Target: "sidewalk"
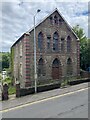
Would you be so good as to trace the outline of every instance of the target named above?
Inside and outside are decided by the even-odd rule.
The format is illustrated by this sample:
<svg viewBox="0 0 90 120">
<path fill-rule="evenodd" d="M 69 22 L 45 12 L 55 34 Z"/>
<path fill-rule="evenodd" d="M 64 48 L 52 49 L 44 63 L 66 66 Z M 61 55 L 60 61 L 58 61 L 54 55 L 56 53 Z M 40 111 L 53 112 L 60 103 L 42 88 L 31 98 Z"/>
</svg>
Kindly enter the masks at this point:
<svg viewBox="0 0 90 120">
<path fill-rule="evenodd" d="M 8 98 L 10 99 L 6 101 L 2 101 L 2 108 L 0 108 L 0 110 L 4 110 L 10 108 L 17 107 L 15 106 L 20 106 L 20 105 L 32 102 L 38 101 L 43 99 L 48 98 L 59 95 L 70 92 L 85 88 L 89 87 L 88 86 L 88 83 L 84 83 L 82 84 L 71 86 L 67 86 L 67 88 L 60 88 L 48 91 L 42 92 L 35 94 L 33 94 L 25 96 L 18 98 L 15 97 L 15 95 L 12 95 Z"/>
</svg>

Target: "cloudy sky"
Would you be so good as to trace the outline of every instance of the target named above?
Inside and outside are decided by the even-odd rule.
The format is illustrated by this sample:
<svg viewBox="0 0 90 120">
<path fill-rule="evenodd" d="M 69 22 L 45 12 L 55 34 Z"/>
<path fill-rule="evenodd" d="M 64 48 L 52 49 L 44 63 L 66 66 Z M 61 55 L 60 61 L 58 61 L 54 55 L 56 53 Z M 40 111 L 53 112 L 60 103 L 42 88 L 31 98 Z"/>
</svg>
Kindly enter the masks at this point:
<svg viewBox="0 0 90 120">
<path fill-rule="evenodd" d="M 37 10 L 37 9 L 41 9 L 41 11 L 36 17 L 36 23 L 40 22 L 41 20 L 49 14 L 56 8 L 58 9 L 63 16 L 72 27 L 78 24 L 79 25 L 84 29 L 86 35 L 88 36 L 88 1 L 90 0 L 81 0 L 79 3 L 79 0 L 67 0 L 67 2 L 66 2 L 62 0 L 36 0 L 38 2 L 34 2 L 35 0 L 14 0 L 13 2 L 9 0 L 3 0 L 3 2 L 0 2 L 0 37 L 0 43 L 2 47 L 2 50 L 0 46 L 0 52 L 1 50 L 5 52 L 11 51 L 10 50 L 10 48 L 15 41 L 25 32 L 29 30 L 29 29 L 33 27 L 33 17 Z"/>
</svg>

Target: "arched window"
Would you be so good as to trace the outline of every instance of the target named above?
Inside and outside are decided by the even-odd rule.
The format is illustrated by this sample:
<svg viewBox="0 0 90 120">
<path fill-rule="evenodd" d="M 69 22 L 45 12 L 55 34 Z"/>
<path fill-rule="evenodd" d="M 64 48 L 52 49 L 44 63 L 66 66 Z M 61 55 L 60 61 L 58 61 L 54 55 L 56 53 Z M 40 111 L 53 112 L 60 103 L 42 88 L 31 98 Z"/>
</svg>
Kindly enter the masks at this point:
<svg viewBox="0 0 90 120">
<path fill-rule="evenodd" d="M 60 25 L 64 22 L 63 19 L 60 18 L 59 21 L 59 25 Z"/>
<path fill-rule="evenodd" d="M 53 62 L 52 67 L 59 67 L 60 61 L 56 58 Z"/>
<path fill-rule="evenodd" d="M 58 24 L 58 19 L 56 15 L 54 17 L 54 23 L 57 24 Z"/>
<path fill-rule="evenodd" d="M 44 62 L 42 58 L 40 58 L 38 64 L 38 76 L 44 76 L 45 75 Z"/>
<path fill-rule="evenodd" d="M 23 51 L 22 42 L 20 45 L 20 57 L 22 57 L 22 49 Z"/>
<path fill-rule="evenodd" d="M 60 18 L 59 20 L 59 24 L 63 23 L 62 22 Z"/>
<path fill-rule="evenodd" d="M 53 36 L 53 49 L 54 51 L 58 51 L 58 43 L 59 37 L 57 32 L 55 32 Z"/>
<path fill-rule="evenodd" d="M 67 38 L 67 52 L 71 52 L 71 37 L 69 35 Z"/>
<path fill-rule="evenodd" d="M 47 37 L 47 48 L 49 51 L 50 47 L 51 37 L 49 34 Z"/>
<path fill-rule="evenodd" d="M 43 48 L 43 35 L 41 31 L 38 35 L 38 47 L 41 51 Z"/>
<path fill-rule="evenodd" d="M 68 58 L 67 61 L 67 73 L 68 75 L 72 75 L 73 71 L 72 62 L 71 58 Z"/>
</svg>

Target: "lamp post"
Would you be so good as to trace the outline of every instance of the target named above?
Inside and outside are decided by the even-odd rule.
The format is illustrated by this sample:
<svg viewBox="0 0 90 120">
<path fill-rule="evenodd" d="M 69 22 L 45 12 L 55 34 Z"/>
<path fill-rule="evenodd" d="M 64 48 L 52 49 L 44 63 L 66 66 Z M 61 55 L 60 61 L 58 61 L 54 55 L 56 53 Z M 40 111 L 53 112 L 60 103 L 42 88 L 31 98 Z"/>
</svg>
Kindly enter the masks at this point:
<svg viewBox="0 0 90 120">
<path fill-rule="evenodd" d="M 35 93 L 37 93 L 37 74 L 36 61 L 36 39 L 35 26 L 35 18 L 37 14 L 38 13 L 42 10 L 38 9 L 36 14 L 34 16 L 34 73 L 35 85 Z"/>
</svg>

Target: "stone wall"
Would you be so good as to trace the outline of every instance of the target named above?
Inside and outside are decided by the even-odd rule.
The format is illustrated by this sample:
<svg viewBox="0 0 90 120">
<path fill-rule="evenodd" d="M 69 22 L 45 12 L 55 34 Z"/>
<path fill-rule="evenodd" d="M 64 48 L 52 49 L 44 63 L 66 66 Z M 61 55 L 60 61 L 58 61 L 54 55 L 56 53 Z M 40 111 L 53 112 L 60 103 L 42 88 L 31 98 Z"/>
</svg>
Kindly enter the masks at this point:
<svg viewBox="0 0 90 120">
<path fill-rule="evenodd" d="M 84 78 L 90 78 L 90 72 L 86 71 L 81 71 L 80 74 L 81 77 Z"/>
<path fill-rule="evenodd" d="M 79 75 L 79 68 L 80 60 L 79 56 L 80 52 L 79 47 L 79 42 L 77 38 L 67 24 L 62 18 L 59 14 L 58 12 L 54 12 L 54 13 L 42 22 L 37 26 L 35 30 L 36 30 L 36 52 L 37 50 L 36 56 L 37 56 L 36 60 L 37 68 L 37 73 L 38 71 L 38 63 L 41 57 L 44 60 L 45 74 L 44 76 L 41 76 L 36 79 L 38 80 L 37 83 L 40 84 L 45 84 L 58 80 L 53 80 L 52 75 L 52 65 L 53 61 L 57 58 L 60 62 L 59 71 L 60 69 L 60 77 L 58 81 L 61 81 L 62 78 L 67 76 L 67 59 L 70 58 L 71 58 L 72 62 L 72 69 L 73 73 L 72 76 L 76 76 Z M 34 86 L 34 43 L 34 32 L 32 29 L 29 34 L 24 34 L 22 38 L 19 42 L 18 41 L 14 47 L 13 45 L 15 53 L 14 54 L 14 78 L 17 78 L 20 82 L 21 88 Z M 55 52 L 53 49 L 53 35 L 56 31 L 57 32 L 59 36 L 58 47 L 59 47 L 58 51 Z M 41 52 L 40 49 L 38 47 L 38 35 L 41 31 L 43 34 L 43 49 Z M 53 17 L 56 15 L 57 15 L 59 20 L 63 21 L 58 24 L 55 24 L 54 21 L 51 25 L 50 18 L 52 16 Z M 70 36 L 71 38 L 71 50 L 68 54 L 67 49 L 67 37 Z M 48 51 L 47 46 L 47 36 L 50 35 L 51 37 L 50 44 L 50 48 Z M 61 51 L 61 40 L 62 36 L 64 39 L 64 49 L 65 50 Z M 20 56 L 20 45 L 22 45 L 22 56 Z M 22 75 L 20 75 L 20 64 L 22 64 Z"/>
</svg>

